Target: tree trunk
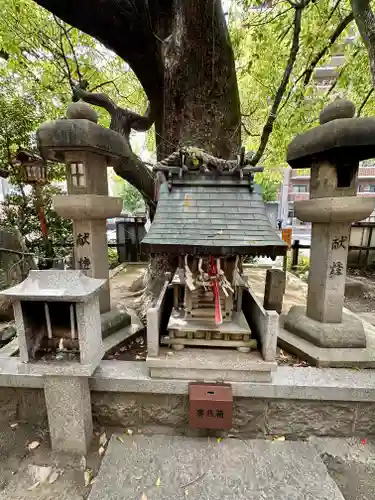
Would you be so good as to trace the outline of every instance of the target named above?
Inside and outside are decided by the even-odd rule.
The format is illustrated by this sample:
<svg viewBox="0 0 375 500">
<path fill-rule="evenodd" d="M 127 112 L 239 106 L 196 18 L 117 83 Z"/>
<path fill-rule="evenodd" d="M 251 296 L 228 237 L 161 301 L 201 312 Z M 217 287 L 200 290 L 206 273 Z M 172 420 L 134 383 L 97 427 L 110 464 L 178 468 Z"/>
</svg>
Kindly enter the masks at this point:
<svg viewBox="0 0 375 500">
<path fill-rule="evenodd" d="M 165 40 L 163 49 L 164 75 L 163 103 L 160 141 L 158 148 L 158 159 L 161 159 L 181 147 L 189 145 L 201 148 L 218 157 L 231 159 L 238 153 L 241 145 L 240 109 L 239 98 L 233 53 L 220 0 L 176 0 L 174 6 L 172 24 L 172 34 Z M 163 255 L 155 258 L 151 261 L 145 276 L 144 284 L 146 289 L 141 301 L 140 315 L 144 316 L 147 307 L 158 295 L 164 282 L 166 272 L 174 273 L 177 264 L 176 257 Z"/>
<path fill-rule="evenodd" d="M 165 42 L 163 49 L 164 69 L 164 99 L 161 156 L 169 154 L 181 146 L 191 145 L 204 149 L 216 156 L 228 159 L 233 158 L 240 150 L 240 107 L 233 53 L 220 0 L 177 0 L 174 7 L 172 23 L 172 34 Z"/>
<path fill-rule="evenodd" d="M 157 156 L 159 160 L 182 146 L 190 145 L 198 147 L 216 156 L 228 159 L 235 157 L 240 148 L 240 105 L 233 53 L 220 0 L 139 0 L 135 3 L 128 0 L 81 0 L 78 10 L 75 0 L 34 0 L 66 21 L 97 38 L 128 62 L 141 82 L 156 113 L 155 127 L 156 131 Z M 148 304 L 156 297 L 165 278 L 165 271 L 173 272 L 176 266 L 176 257 L 164 256 L 152 259 L 145 277 L 146 292 L 143 298 L 142 311 L 146 310 Z"/>
</svg>

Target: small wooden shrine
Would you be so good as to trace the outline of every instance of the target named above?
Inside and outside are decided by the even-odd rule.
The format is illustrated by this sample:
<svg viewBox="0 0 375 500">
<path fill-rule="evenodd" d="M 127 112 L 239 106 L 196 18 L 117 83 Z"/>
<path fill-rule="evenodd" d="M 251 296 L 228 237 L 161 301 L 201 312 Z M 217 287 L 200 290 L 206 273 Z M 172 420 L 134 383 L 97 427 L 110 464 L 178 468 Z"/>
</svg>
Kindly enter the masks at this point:
<svg viewBox="0 0 375 500">
<path fill-rule="evenodd" d="M 251 332 L 242 310 L 242 293 L 248 282 L 243 273 L 243 264 L 246 257 L 266 256 L 273 258 L 286 253 L 286 246 L 268 220 L 260 188 L 253 180 L 254 171 L 261 170 L 253 167 L 234 168 L 222 171 L 198 168 L 193 170 L 182 163 L 180 167 L 168 166 L 162 168 L 168 181 L 161 185 L 155 218 L 148 233 L 142 242 L 150 254 L 177 254 L 179 263 L 171 282 L 174 292 L 173 307 L 166 334 L 160 340 L 162 344 L 170 345 L 177 351 L 187 345 L 229 347 L 245 352 L 256 346 L 256 341 L 251 338 Z"/>
</svg>

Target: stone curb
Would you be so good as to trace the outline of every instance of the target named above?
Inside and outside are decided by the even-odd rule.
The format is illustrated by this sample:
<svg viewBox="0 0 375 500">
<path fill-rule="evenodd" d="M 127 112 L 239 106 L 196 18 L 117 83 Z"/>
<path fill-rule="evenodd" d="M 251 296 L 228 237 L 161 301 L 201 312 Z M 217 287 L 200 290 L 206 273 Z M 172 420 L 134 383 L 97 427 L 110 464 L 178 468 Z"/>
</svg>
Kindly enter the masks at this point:
<svg viewBox="0 0 375 500">
<path fill-rule="evenodd" d="M 322 369 L 310 367 L 278 367 L 271 383 L 241 382 L 232 383 L 234 397 L 242 397 L 268 399 L 314 400 L 338 401 L 375 402 L 375 373 L 371 370 L 358 371 L 346 369 L 336 369 L 332 368 Z M 90 379 L 90 387 L 92 391 L 159 394 L 188 394 L 188 380 L 180 380 L 152 379 L 148 376 L 148 370 L 146 364 L 142 362 L 110 361 L 103 361 Z M 18 358 L 0 359 L 0 387 L 27 388 L 44 388 L 44 377 L 37 375 L 28 375 L 20 374 L 18 370 Z"/>
</svg>

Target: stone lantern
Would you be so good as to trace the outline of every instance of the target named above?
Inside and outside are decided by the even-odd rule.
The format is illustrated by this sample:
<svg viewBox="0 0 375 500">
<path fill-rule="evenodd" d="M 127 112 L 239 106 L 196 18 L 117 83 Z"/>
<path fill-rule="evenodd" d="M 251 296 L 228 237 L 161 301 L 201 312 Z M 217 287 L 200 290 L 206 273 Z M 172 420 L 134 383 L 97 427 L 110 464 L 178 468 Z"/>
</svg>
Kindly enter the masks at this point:
<svg viewBox="0 0 375 500">
<path fill-rule="evenodd" d="M 15 286 L 1 292 L 2 296 L 9 298 L 13 303 L 14 313 L 20 348 L 19 372 L 41 376 L 44 380 L 44 389 L 52 448 L 61 451 L 86 454 L 92 440 L 93 428 L 91 409 L 91 399 L 88 378 L 98 366 L 103 355 L 103 349 L 98 295 L 106 281 L 87 277 L 81 270 L 49 270 L 47 271 L 31 271 L 26 279 Z"/>
<path fill-rule="evenodd" d="M 46 163 L 43 158 L 31 152 L 29 152 L 22 150 L 17 153 L 15 160 L 15 163 L 19 164 L 19 166 L 21 173 L 21 177 L 24 181 L 27 184 L 35 186 L 40 185 L 45 185 L 47 181 L 47 167 Z"/>
<path fill-rule="evenodd" d="M 39 218 L 42 235 L 44 242 L 45 256 L 50 259 L 40 262 L 46 267 L 52 267 L 54 254 L 53 248 L 48 236 L 48 231 L 43 200 L 42 191 L 43 187 L 47 182 L 47 166 L 45 160 L 38 155 L 32 152 L 24 150 L 19 150 L 12 163 L 18 168 L 20 176 L 24 183 L 33 187 L 36 202 L 35 207 Z"/>
<path fill-rule="evenodd" d="M 340 99 L 335 101 L 324 109 L 320 116 L 320 126 L 296 137 L 289 146 L 287 160 L 292 168 L 311 168 L 310 193 L 310 200 L 295 202 L 295 214 L 300 220 L 312 223 L 311 251 L 307 303 L 306 309 L 296 306 L 292 307 L 285 320 L 285 329 L 280 332 L 281 343 L 289 349 L 313 361 L 320 366 L 347 366 L 371 363 L 371 353 L 367 348 L 368 343 L 362 321 L 355 315 L 343 312 L 346 272 L 351 223 L 366 218 L 375 208 L 375 199 L 356 197 L 359 162 L 375 156 L 375 118 L 354 118 L 355 108 L 352 102 Z"/>
<path fill-rule="evenodd" d="M 109 274 L 106 229 L 106 219 L 120 215 L 122 208 L 122 199 L 108 196 L 107 167 L 126 155 L 126 144 L 121 135 L 109 129 L 104 128 L 97 124 L 97 114 L 90 106 L 83 102 L 69 104 L 66 119 L 43 123 L 38 132 L 38 143 L 44 158 L 64 162 L 66 167 L 68 194 L 53 197 L 54 208 L 59 215 L 73 220 L 75 267 L 93 278 L 105 279 L 106 283 L 100 293 L 100 312 L 105 313 L 110 310 L 110 296 L 108 278 Z"/>
</svg>

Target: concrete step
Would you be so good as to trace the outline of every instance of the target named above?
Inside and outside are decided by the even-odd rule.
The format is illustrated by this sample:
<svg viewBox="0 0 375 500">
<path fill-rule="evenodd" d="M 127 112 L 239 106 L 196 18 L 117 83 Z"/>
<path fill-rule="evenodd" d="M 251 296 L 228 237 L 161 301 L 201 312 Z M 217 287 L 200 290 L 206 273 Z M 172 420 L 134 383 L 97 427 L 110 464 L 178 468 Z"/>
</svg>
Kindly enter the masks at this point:
<svg viewBox="0 0 375 500">
<path fill-rule="evenodd" d="M 121 443 L 114 435 L 110 441 L 98 475 L 94 483 L 88 500 L 174 500 L 184 498 L 195 500 L 345 500 L 313 446 L 303 442 L 276 442 L 278 441 L 224 439 L 220 443 L 214 438 L 193 438 L 160 435 L 148 436 L 137 435 L 125 437 Z"/>
<path fill-rule="evenodd" d="M 161 347 L 159 353 L 159 357 L 148 356 L 146 362 L 152 378 L 204 381 L 214 382 L 220 380 L 224 382 L 272 382 L 272 372 L 276 370 L 277 366 L 276 362 L 264 361 L 259 352 L 255 351 L 245 353 L 223 348 L 216 350 L 202 346 L 194 348 L 190 347 L 174 352 L 171 356 L 169 348 Z M 223 341 L 216 342 L 223 347 L 228 347 L 229 342 Z M 189 344 L 188 339 L 181 339 L 185 344 Z M 233 341 L 232 345 L 241 345 L 241 343 L 237 344 Z M 243 344 L 251 346 L 250 342 Z M 196 345 L 202 343 L 197 340 Z"/>
</svg>

